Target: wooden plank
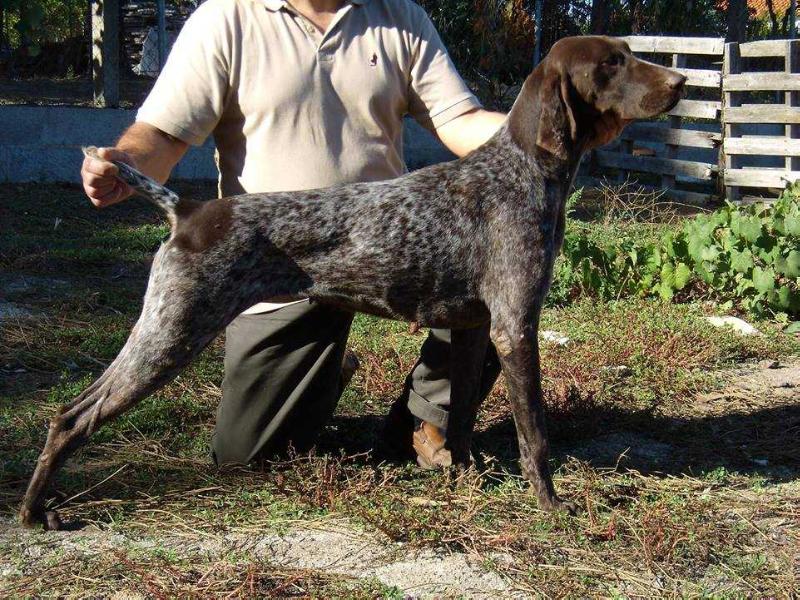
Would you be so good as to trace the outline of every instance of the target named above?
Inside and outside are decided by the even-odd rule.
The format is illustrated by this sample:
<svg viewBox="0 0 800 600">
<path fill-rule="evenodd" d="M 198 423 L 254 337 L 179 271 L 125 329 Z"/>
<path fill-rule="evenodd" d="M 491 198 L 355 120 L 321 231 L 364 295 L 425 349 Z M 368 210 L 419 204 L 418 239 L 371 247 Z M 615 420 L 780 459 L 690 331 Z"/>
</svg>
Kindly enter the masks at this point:
<svg viewBox="0 0 800 600">
<path fill-rule="evenodd" d="M 676 130 L 661 126 L 656 123 L 635 123 L 625 128 L 620 137 L 640 141 L 647 141 L 673 144 L 681 146 L 708 148 L 714 148 L 720 145 L 722 137 L 721 133 L 692 130 Z"/>
<path fill-rule="evenodd" d="M 794 40 L 787 45 L 787 52 L 785 62 L 786 78 L 800 81 L 800 41 Z M 800 112 L 800 89 L 785 92 L 784 97 L 785 103 L 788 107 Z M 785 125 L 785 135 L 788 141 L 800 142 L 800 125 L 796 124 Z M 800 171 L 800 158 L 795 154 L 786 153 L 785 168 L 789 171 Z"/>
<path fill-rule="evenodd" d="M 598 150 L 596 154 L 597 164 L 601 166 L 664 175 L 678 176 L 682 175 L 702 180 L 710 180 L 718 169 L 716 165 L 691 161 L 652 157 L 634 156 L 624 155 L 613 152 Z"/>
<path fill-rule="evenodd" d="M 774 197 L 755 195 L 744 195 L 735 204 L 739 206 L 744 206 L 754 204 L 763 204 L 768 206 L 774 204 L 777 200 L 777 198 L 773 196 Z"/>
<path fill-rule="evenodd" d="M 725 181 L 726 185 L 746 187 L 758 187 L 781 188 L 786 187 L 787 183 L 791 183 L 800 179 L 800 171 L 787 171 L 783 169 L 755 168 L 749 169 L 730 169 L 725 171 Z"/>
<path fill-rule="evenodd" d="M 757 105 L 752 104 L 736 107 L 726 108 L 723 116 L 725 123 L 766 123 L 789 124 L 800 124 L 800 108 L 782 105 L 767 105 L 763 104 Z"/>
<path fill-rule="evenodd" d="M 725 91 L 733 92 L 738 91 L 800 91 L 800 75 L 788 74 L 772 72 L 762 72 L 760 73 L 752 73 L 729 75 L 724 78 L 723 83 L 723 87 Z"/>
<path fill-rule="evenodd" d="M 721 108 L 721 102 L 717 101 L 691 100 L 681 100 L 673 110 L 667 114 L 674 116 L 710 119 L 717 119 Z"/>
<path fill-rule="evenodd" d="M 751 136 L 749 137 L 729 138 L 724 141 L 724 153 L 731 155 L 752 155 L 775 156 L 800 156 L 800 139 L 791 139 L 781 136 Z"/>
<path fill-rule="evenodd" d="M 687 86 L 714 88 L 719 88 L 721 81 L 721 72 L 711 69 L 673 68 L 673 69 L 681 73 L 687 77 Z"/>
<path fill-rule="evenodd" d="M 673 37 L 651 36 L 625 36 L 620 38 L 627 42 L 632 51 L 641 53 L 694 54 L 722 56 L 724 49 L 724 39 L 707 37 Z"/>
<path fill-rule="evenodd" d="M 678 130 L 660 126 L 656 123 L 645 123 L 633 123 L 625 128 L 620 137 L 624 139 L 629 139 L 635 141 L 649 141 L 682 146 L 706 148 L 715 148 L 720 145 L 722 138 L 721 133 L 682 129 Z"/>
<path fill-rule="evenodd" d="M 715 195 L 708 193 L 689 191 L 672 188 L 668 189 L 659 188 L 634 182 L 637 188 L 640 187 L 646 192 L 653 193 L 663 193 L 664 197 L 667 198 L 696 206 L 705 206 L 719 199 Z M 586 176 L 578 176 L 576 179 L 576 187 L 591 187 L 595 188 L 610 187 L 615 187 L 619 184 L 605 178 Z"/>
<path fill-rule="evenodd" d="M 119 103 L 119 46 L 120 0 L 97 0 L 91 3 L 92 45 L 92 71 L 94 104 L 100 107 L 117 107 Z"/>
<path fill-rule="evenodd" d="M 666 195 L 671 198 L 686 204 L 697 206 L 706 206 L 718 200 L 718 199 L 714 194 L 689 191 L 672 188 L 666 191 Z M 645 189 L 652 190 L 656 190 L 645 185 Z"/>
<path fill-rule="evenodd" d="M 675 69 L 685 67 L 687 62 L 686 55 L 675 53 L 672 57 L 672 67 Z M 665 145 L 665 158 L 670 159 L 676 159 L 679 147 L 673 143 L 669 143 Z M 664 174 L 662 177 L 662 187 L 669 189 L 676 187 L 676 181 L 674 176 L 670 174 Z M 681 129 L 682 119 L 678 116 L 671 115 L 668 119 L 670 128 L 677 131 Z"/>
<path fill-rule="evenodd" d="M 621 153 L 628 156 L 632 156 L 634 149 L 634 142 L 631 140 L 621 140 L 620 143 L 621 149 Z M 621 183 L 628 179 L 629 175 L 627 171 L 620 169 L 618 172 L 618 182 Z"/>
<path fill-rule="evenodd" d="M 719 167 L 722 174 L 721 181 L 718 182 L 718 192 L 723 193 L 727 200 L 734 201 L 740 198 L 740 189 L 728 183 L 727 174 L 730 170 L 738 168 L 740 160 L 736 155 L 729 155 L 724 150 L 719 153 Z M 741 94 L 725 90 L 722 95 L 723 106 L 722 117 L 723 124 L 722 129 L 724 139 L 733 139 L 739 133 L 739 126 L 731 123 L 726 118 L 730 110 L 741 105 Z M 734 42 L 726 44 L 723 60 L 723 79 L 741 72 L 740 44 Z"/>
<path fill-rule="evenodd" d="M 786 51 L 787 40 L 761 40 L 740 44 L 739 49 L 740 56 L 746 58 L 772 57 L 785 55 Z"/>
</svg>

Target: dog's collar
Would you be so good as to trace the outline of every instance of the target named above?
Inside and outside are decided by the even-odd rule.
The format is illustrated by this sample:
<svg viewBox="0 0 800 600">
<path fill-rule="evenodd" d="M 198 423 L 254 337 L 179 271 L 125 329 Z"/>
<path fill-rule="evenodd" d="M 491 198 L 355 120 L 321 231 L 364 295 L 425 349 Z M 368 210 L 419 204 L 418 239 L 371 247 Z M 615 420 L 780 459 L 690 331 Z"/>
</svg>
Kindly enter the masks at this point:
<svg viewBox="0 0 800 600">
<path fill-rule="evenodd" d="M 265 7 L 272 12 L 276 12 L 287 5 L 287 0 L 262 0 Z M 357 5 L 361 5 L 365 4 L 370 0 L 347 0 L 352 4 Z"/>
</svg>

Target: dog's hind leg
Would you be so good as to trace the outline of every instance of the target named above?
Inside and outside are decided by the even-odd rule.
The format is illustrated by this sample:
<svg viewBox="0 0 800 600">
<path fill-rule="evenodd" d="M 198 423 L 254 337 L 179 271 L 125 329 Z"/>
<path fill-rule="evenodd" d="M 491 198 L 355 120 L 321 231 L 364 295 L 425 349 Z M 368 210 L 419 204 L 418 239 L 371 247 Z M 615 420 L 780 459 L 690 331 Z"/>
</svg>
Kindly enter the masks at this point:
<svg viewBox="0 0 800 600">
<path fill-rule="evenodd" d="M 46 494 L 56 472 L 72 452 L 87 442 L 93 432 L 172 380 L 216 335 L 229 320 L 231 306 L 222 299 L 215 305 L 205 301 L 200 307 L 188 279 L 167 282 L 154 273 L 149 286 L 141 316 L 120 353 L 104 373 L 74 400 L 65 406 L 51 422 L 46 442 L 23 500 L 20 515 L 23 525 L 32 526 L 41 522 L 46 528 L 57 529 L 60 525 L 57 515 L 45 509 Z"/>
</svg>

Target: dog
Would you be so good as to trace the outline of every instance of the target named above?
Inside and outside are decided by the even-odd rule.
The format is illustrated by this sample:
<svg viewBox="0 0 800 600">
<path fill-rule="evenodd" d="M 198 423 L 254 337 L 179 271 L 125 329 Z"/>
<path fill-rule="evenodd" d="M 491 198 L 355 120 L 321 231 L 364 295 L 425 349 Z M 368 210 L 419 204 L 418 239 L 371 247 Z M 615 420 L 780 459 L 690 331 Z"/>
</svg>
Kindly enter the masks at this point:
<svg viewBox="0 0 800 600">
<path fill-rule="evenodd" d="M 389 181 L 341 185 L 312 191 L 244 195 L 202 202 L 182 198 L 124 164 L 118 163 L 119 177 L 167 213 L 172 235 L 155 254 L 141 315 L 123 348 L 105 372 L 54 418 L 20 510 L 22 524 L 57 529 L 62 525 L 56 513 L 45 508 L 45 497 L 56 470 L 94 431 L 173 379 L 239 313 L 258 302 L 304 299 L 387 318 L 452 329 L 453 373 L 447 445 L 455 465 L 469 464 L 471 437 L 478 407 L 478 385 L 488 342 L 495 344 L 506 379 L 517 432 L 522 473 L 532 483 L 541 509 L 575 511 L 574 505 L 557 497 L 548 467 L 548 447 L 543 410 L 537 334 L 540 313 L 564 235 L 566 199 L 583 153 L 613 140 L 629 122 L 670 111 L 681 98 L 686 78 L 678 72 L 635 58 L 624 40 L 591 36 L 561 39 L 526 80 L 504 124 L 489 141 L 462 159 L 426 168 Z"/>
</svg>

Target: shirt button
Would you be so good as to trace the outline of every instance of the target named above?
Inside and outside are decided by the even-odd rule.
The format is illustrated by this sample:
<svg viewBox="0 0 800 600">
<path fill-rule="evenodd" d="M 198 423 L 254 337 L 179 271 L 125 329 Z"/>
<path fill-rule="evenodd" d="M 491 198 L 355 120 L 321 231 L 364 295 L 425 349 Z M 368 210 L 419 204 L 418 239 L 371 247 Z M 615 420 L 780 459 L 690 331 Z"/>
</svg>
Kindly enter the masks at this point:
<svg viewBox="0 0 800 600">
<path fill-rule="evenodd" d="M 306 29 L 308 33 L 313 33 L 315 32 L 315 28 L 312 24 L 308 23 L 306 25 Z"/>
</svg>

